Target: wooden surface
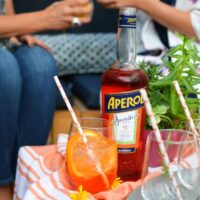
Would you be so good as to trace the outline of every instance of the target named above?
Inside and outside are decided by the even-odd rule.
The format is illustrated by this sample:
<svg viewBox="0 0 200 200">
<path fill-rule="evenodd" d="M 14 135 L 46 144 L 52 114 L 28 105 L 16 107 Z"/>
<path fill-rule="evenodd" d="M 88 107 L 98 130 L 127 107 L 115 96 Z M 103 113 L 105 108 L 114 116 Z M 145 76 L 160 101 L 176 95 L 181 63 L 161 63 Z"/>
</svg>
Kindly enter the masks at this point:
<svg viewBox="0 0 200 200">
<path fill-rule="evenodd" d="M 68 133 L 69 131 L 72 120 L 72 118 L 69 112 L 70 111 L 62 110 L 57 110 L 55 113 L 52 127 L 51 134 L 51 143 L 53 143 L 55 144 L 57 140 L 57 135 L 60 133 Z M 75 109 L 76 116 L 79 117 L 100 117 L 100 111 L 98 110 L 82 110 L 84 111 L 77 110 Z"/>
</svg>

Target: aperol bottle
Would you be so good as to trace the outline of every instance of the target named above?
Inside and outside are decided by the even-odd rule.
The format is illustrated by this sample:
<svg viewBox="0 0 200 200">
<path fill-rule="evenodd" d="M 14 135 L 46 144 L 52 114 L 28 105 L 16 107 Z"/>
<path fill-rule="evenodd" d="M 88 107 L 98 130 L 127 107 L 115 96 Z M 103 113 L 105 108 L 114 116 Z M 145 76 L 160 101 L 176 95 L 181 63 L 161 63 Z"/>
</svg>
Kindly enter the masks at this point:
<svg viewBox="0 0 200 200">
<path fill-rule="evenodd" d="M 102 117 L 114 121 L 114 130 L 115 136 L 118 146 L 118 175 L 123 181 L 140 179 L 143 161 L 143 136 L 145 120 L 145 110 L 143 101 L 139 90 L 142 88 L 147 88 L 148 83 L 148 79 L 146 75 L 138 66 L 135 62 L 136 54 L 135 40 L 136 18 L 136 8 L 121 8 L 119 14 L 117 41 L 117 61 L 104 73 L 102 78 L 101 99 L 101 105 Z"/>
</svg>

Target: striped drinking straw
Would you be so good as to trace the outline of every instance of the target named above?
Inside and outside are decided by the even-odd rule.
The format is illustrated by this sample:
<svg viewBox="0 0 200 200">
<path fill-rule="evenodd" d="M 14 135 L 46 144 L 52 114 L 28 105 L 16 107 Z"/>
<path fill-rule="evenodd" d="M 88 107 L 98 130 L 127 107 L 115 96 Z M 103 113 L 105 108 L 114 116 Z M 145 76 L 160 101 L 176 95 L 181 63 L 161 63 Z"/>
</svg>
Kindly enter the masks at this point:
<svg viewBox="0 0 200 200">
<path fill-rule="evenodd" d="M 59 90 L 68 109 L 69 110 L 74 122 L 76 125 L 80 134 L 81 134 L 82 138 L 84 143 L 87 143 L 88 141 L 85 134 L 84 134 L 81 126 L 79 122 L 71 105 L 59 80 L 57 76 L 54 76 L 54 79 Z M 109 184 L 108 178 L 102 168 L 102 166 L 100 162 L 97 158 L 92 150 L 92 148 L 88 148 L 88 146 L 86 146 L 88 153 L 88 154 L 93 161 L 96 162 L 96 169 L 102 177 L 103 180 L 106 185 L 110 185 Z"/>
<path fill-rule="evenodd" d="M 165 166 L 167 166 L 169 174 L 169 177 L 173 184 L 177 199 L 180 200 L 182 200 L 182 196 L 179 188 L 175 177 L 173 173 L 170 168 L 170 163 L 163 141 L 161 137 L 160 131 L 157 125 L 157 123 L 153 112 L 152 109 L 149 99 L 147 95 L 147 93 L 145 89 L 141 89 L 140 92 L 143 99 L 147 114 L 151 122 L 151 125 L 153 129 L 157 142 L 158 140 L 159 147 L 161 154 L 162 157 L 165 164 Z"/>
<path fill-rule="evenodd" d="M 82 136 L 83 138 L 83 142 L 86 143 L 87 141 L 87 139 L 84 133 L 83 132 L 83 131 L 79 122 L 71 105 L 66 94 L 65 93 L 65 92 L 57 76 L 54 76 L 54 79 L 64 101 L 68 109 L 69 110 L 73 120 L 77 127 L 79 132 Z"/>
<path fill-rule="evenodd" d="M 194 122 L 192 118 L 189 110 L 184 98 L 178 82 L 176 81 L 177 80 L 173 81 L 174 86 L 178 95 L 179 99 L 184 110 L 186 116 L 189 122 L 190 126 L 191 129 L 193 133 L 197 136 L 198 136 L 198 132 L 197 132 Z"/>
</svg>

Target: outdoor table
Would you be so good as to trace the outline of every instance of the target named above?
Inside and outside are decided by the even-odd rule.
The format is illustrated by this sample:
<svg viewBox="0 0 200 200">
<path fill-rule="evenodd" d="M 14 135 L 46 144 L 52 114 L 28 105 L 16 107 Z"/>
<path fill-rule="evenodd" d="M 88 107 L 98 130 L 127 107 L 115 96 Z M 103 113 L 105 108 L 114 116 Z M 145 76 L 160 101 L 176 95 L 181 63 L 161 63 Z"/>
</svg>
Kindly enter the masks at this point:
<svg viewBox="0 0 200 200">
<path fill-rule="evenodd" d="M 40 199 L 47 200 L 65 200 L 70 199 L 69 195 L 75 191 L 72 185 L 70 184 L 68 175 L 65 168 L 65 158 L 67 138 L 67 134 L 61 134 L 58 136 L 57 145 L 37 146 L 25 146 L 20 149 L 18 158 L 16 178 L 15 182 L 14 199 L 18 200 L 36 200 Z M 113 190 L 98 193 L 94 195 L 90 195 L 89 199 L 121 200 L 126 198 L 130 192 L 140 185 L 140 181 L 136 182 L 125 182 L 120 185 Z"/>
</svg>

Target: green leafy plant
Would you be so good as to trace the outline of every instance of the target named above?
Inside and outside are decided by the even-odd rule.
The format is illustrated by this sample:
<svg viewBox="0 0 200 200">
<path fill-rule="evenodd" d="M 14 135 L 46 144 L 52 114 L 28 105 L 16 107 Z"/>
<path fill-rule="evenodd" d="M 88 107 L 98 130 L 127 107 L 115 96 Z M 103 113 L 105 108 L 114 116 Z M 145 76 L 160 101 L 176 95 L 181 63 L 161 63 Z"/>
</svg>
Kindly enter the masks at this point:
<svg viewBox="0 0 200 200">
<path fill-rule="evenodd" d="M 166 54 L 162 60 L 163 62 L 160 66 L 144 62 L 140 63 L 140 67 L 145 71 L 149 78 L 149 85 L 148 92 L 154 113 L 158 124 L 160 128 L 182 128 L 183 124 L 182 122 L 186 121 L 186 117 L 180 103 L 173 84 L 174 79 L 178 81 L 191 113 L 193 118 L 198 118 L 200 107 L 200 99 L 190 97 L 200 94 L 200 92 L 194 87 L 198 84 L 200 84 L 200 75 L 197 71 L 197 68 L 200 67 L 200 58 L 199 53 L 197 49 L 193 43 L 193 40 L 183 36 L 180 36 L 182 43 L 175 47 L 168 50 Z M 146 128 L 150 130 L 150 122 L 147 118 Z M 168 75 L 166 76 L 163 72 L 168 70 Z"/>
</svg>

